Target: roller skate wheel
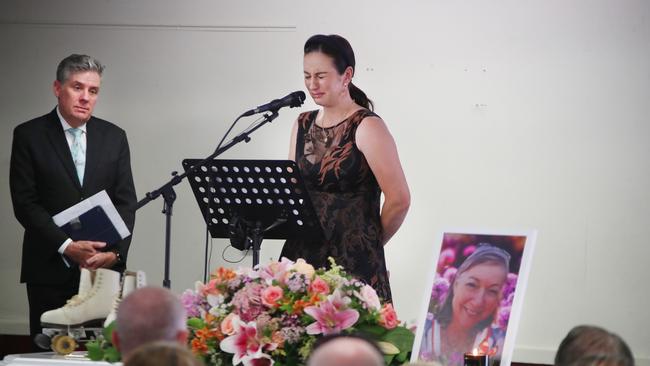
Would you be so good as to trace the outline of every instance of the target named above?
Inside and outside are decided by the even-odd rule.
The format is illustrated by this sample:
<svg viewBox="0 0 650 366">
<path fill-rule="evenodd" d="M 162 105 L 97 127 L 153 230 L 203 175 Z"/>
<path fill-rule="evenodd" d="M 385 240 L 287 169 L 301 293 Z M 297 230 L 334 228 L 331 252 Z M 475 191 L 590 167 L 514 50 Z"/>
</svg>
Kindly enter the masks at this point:
<svg viewBox="0 0 650 366">
<path fill-rule="evenodd" d="M 53 351 L 60 355 L 67 355 L 71 353 L 76 349 L 77 345 L 74 339 L 67 335 L 58 335 L 52 338 L 52 342 L 51 347 Z"/>
</svg>

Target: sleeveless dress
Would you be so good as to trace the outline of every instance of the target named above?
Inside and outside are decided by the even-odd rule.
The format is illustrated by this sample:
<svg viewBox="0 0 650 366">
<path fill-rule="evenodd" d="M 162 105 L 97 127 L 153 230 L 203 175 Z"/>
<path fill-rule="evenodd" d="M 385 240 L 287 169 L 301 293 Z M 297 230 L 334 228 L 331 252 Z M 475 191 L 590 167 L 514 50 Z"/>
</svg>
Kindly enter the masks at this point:
<svg viewBox="0 0 650 366">
<path fill-rule="evenodd" d="M 298 118 L 298 127 L 295 160 L 305 181 L 306 186 L 324 233 L 322 240 L 286 240 L 281 255 L 293 260 L 303 258 L 316 268 L 329 267 L 328 257 L 331 257 L 349 273 L 371 285 L 383 300 L 392 302 L 390 287 L 386 267 L 383 247 L 381 243 L 380 200 L 381 190 L 364 156 L 357 146 L 355 139 L 356 130 L 364 118 L 377 115 L 367 109 L 360 109 L 343 121 L 332 127 L 324 128 L 316 125 L 315 121 L 318 111 L 304 112 Z"/>
</svg>

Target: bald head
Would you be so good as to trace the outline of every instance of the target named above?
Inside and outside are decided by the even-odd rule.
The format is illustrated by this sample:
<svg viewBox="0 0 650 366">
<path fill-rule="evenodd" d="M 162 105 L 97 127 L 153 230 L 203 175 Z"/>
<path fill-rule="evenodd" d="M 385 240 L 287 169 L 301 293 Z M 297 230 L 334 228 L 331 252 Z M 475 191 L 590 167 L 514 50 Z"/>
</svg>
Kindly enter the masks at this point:
<svg viewBox="0 0 650 366">
<path fill-rule="evenodd" d="M 310 357 L 307 364 L 309 366 L 381 366 L 385 365 L 383 356 L 377 347 L 368 340 L 359 337 L 339 336 L 323 343 L 315 348 Z"/>
<path fill-rule="evenodd" d="M 119 349 L 124 360 L 137 346 L 156 341 L 172 341 L 184 344 L 187 340 L 186 316 L 184 308 L 178 297 L 167 289 L 156 287 L 145 287 L 136 290 L 129 294 L 120 304 L 117 311 L 116 328 L 114 335 L 114 342 Z"/>
</svg>

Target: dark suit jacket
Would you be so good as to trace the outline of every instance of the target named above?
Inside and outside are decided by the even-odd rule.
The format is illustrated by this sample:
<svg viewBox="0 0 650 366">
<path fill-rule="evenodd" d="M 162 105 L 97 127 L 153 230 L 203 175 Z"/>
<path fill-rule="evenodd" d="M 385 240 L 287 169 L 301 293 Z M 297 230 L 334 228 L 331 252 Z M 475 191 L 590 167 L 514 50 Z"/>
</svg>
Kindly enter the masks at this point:
<svg viewBox="0 0 650 366">
<path fill-rule="evenodd" d="M 79 276 L 78 266 L 70 260 L 71 268 L 66 267 L 57 249 L 69 237 L 52 221 L 52 216 L 96 193 L 105 189 L 130 231 L 134 229 L 136 196 L 130 164 L 130 154 L 126 134 L 122 129 L 107 121 L 93 117 L 87 123 L 87 135 L 86 162 L 83 187 L 79 183 L 69 147 L 60 121 L 55 109 L 48 114 L 18 125 L 14 131 L 10 169 L 10 188 L 15 216 L 25 229 L 23 243 L 21 281 L 34 284 L 62 284 L 69 283 Z M 124 261 L 113 270 L 123 270 L 127 256 L 131 236 L 105 250 L 118 251 Z"/>
</svg>

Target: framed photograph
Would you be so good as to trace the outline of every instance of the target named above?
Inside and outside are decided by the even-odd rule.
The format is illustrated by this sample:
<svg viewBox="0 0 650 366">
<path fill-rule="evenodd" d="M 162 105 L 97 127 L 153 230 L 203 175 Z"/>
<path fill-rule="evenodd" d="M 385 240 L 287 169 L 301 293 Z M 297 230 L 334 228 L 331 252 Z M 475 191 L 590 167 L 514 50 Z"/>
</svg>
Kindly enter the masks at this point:
<svg viewBox="0 0 650 366">
<path fill-rule="evenodd" d="M 492 232 L 465 230 L 443 231 L 440 237 L 440 249 L 432 258 L 427 288 L 419 318 L 411 358 L 411 362 L 432 362 L 447 366 L 463 366 L 465 354 L 487 355 L 490 363 L 498 360 L 501 366 L 510 365 L 536 237 L 536 231 L 514 232 Z"/>
</svg>

